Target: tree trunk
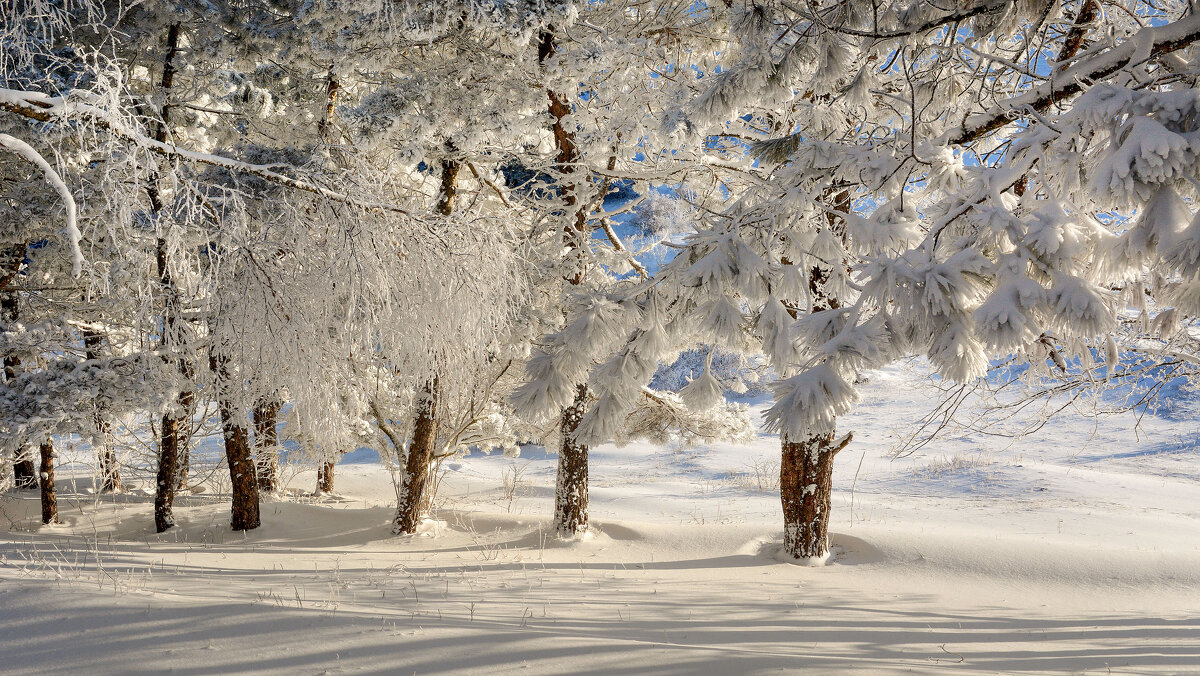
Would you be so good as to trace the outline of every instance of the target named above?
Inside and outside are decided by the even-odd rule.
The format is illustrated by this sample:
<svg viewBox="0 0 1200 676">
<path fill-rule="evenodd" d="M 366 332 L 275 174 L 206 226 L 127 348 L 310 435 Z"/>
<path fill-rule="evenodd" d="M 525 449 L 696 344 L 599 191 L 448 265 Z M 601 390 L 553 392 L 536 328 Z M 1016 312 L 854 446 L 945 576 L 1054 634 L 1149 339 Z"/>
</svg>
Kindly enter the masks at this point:
<svg viewBox="0 0 1200 676">
<path fill-rule="evenodd" d="M 221 410 L 226 455 L 230 473 L 232 488 L 232 509 L 231 528 L 236 531 L 252 530 L 260 526 L 260 509 L 254 463 L 252 458 L 248 432 L 246 426 L 236 422 L 227 402 L 223 401 L 220 406 Z"/>
<path fill-rule="evenodd" d="M 156 532 L 161 533 L 175 525 L 173 513 L 173 504 L 176 486 L 179 436 L 177 427 L 179 420 L 169 413 L 163 415 L 161 420 L 160 449 L 156 482 L 154 512 Z"/>
<path fill-rule="evenodd" d="M 563 537 L 571 537 L 585 533 L 588 528 L 588 446 L 576 440 L 576 430 L 587 409 L 589 395 L 587 385 L 579 385 L 574 403 L 564 410 L 561 420 L 561 432 L 562 438 L 557 465 L 554 520 L 558 534 Z"/>
<path fill-rule="evenodd" d="M 406 470 L 402 482 L 393 529 L 394 534 L 413 534 L 425 515 L 432 498 L 429 492 L 430 467 L 436 450 L 438 422 L 438 378 L 436 374 L 425 386 L 418 402 L 413 435 L 406 463 Z M 435 209 L 438 214 L 448 217 L 453 213 L 457 192 L 457 178 L 462 164 L 458 160 L 447 158 L 442 161 L 439 199 Z M 447 143 L 447 152 L 454 152 L 454 145 Z"/>
<path fill-rule="evenodd" d="M 54 484 L 54 449 L 52 439 L 48 436 L 41 443 L 39 448 L 40 454 L 40 492 L 42 516 L 42 524 L 58 523 L 57 499 Z"/>
<path fill-rule="evenodd" d="M 265 492 L 274 492 L 277 488 L 278 452 L 277 418 L 283 403 L 274 399 L 263 399 L 258 402 L 254 410 L 255 440 L 255 461 L 258 489 Z"/>
<path fill-rule="evenodd" d="M 781 436 L 780 492 L 785 528 L 785 552 L 793 558 L 823 562 L 829 555 L 829 534 L 834 456 L 851 441 L 853 434 L 848 434 L 841 441 L 835 442 L 833 431 L 826 434 L 811 435 L 797 441 L 789 440 L 786 434 Z M 831 293 L 828 284 L 833 272 L 828 268 L 816 266 L 810 270 L 809 281 L 813 312 L 840 308 L 841 300 Z M 844 190 L 836 192 L 826 191 L 825 198 L 832 202 L 835 212 L 848 213 L 850 206 L 850 193 Z M 848 242 L 843 219 L 835 213 L 826 213 L 826 226 L 848 247 Z M 797 312 L 788 310 L 794 319 Z M 781 263 L 792 264 L 785 258 Z"/>
<path fill-rule="evenodd" d="M 96 450 L 101 479 L 100 492 L 119 492 L 122 487 L 120 476 L 114 449 L 110 423 L 101 407 L 97 404 L 93 417 L 99 442 Z M 90 329 L 83 329 L 83 336 L 87 360 L 99 360 L 102 356 L 103 336 L 100 332 Z"/>
<path fill-rule="evenodd" d="M 589 394 L 586 385 L 579 385 L 574 402 L 563 411 L 561 422 L 562 439 L 559 451 L 555 499 L 555 526 L 560 536 L 569 537 L 586 532 L 588 525 L 588 446 L 576 440 L 576 430 L 588 407 Z M 571 113 L 570 98 L 547 88 L 548 110 L 553 119 L 552 131 L 557 151 L 556 159 L 567 223 L 564 232 L 565 243 L 575 267 L 565 275 L 565 281 L 572 286 L 581 284 L 584 280 L 586 241 L 588 237 L 588 214 L 577 176 L 577 166 L 581 156 L 574 135 L 562 121 Z M 548 27 L 542 32 L 538 50 L 538 64 L 544 64 L 557 50 L 553 27 Z"/>
<path fill-rule="evenodd" d="M 19 320 L 19 299 L 16 291 L 6 289 L 19 272 L 25 256 L 26 248 L 25 244 L 15 244 L 4 251 L 5 263 L 3 282 L 4 291 L 0 295 L 0 318 L 7 327 L 15 323 Z M 32 449 L 23 443 L 13 454 L 13 464 L 14 486 L 18 489 L 38 489 L 38 475 L 33 459 Z M 16 355 L 6 355 L 3 360 L 5 383 L 12 383 L 16 377 L 21 361 Z"/>
<path fill-rule="evenodd" d="M 780 487 L 785 526 L 785 553 L 796 559 L 824 559 L 829 553 L 828 529 L 831 506 L 833 458 L 836 452 L 833 448 L 833 434 L 813 435 L 802 441 L 794 442 L 785 439 L 782 443 L 782 455 L 780 475 Z"/>
<path fill-rule="evenodd" d="M 334 493 L 334 485 L 336 460 L 323 462 L 318 468 L 317 481 L 317 493 L 320 494 Z"/>
<path fill-rule="evenodd" d="M 15 488 L 31 490 L 38 488 L 38 477 L 35 465 L 32 458 L 31 448 L 28 446 L 23 446 L 15 453 L 13 464 L 14 484 Z"/>
<path fill-rule="evenodd" d="M 179 438 L 177 444 L 177 454 L 175 482 L 175 491 L 186 490 L 189 477 L 190 464 L 191 436 L 189 431 L 192 418 L 193 392 L 187 391 L 181 393 L 178 401 L 181 408 L 186 412 L 186 416 L 178 421 L 177 431 Z M 191 375 L 192 371 L 189 365 L 186 374 Z"/>
<path fill-rule="evenodd" d="M 247 426 L 238 417 L 239 411 L 231 391 L 235 386 L 229 373 L 227 357 L 216 353 L 216 346 L 210 346 L 210 368 L 215 376 L 219 411 L 221 416 L 225 450 L 232 488 L 231 526 L 234 531 L 246 531 L 260 527 L 259 496 L 255 469 Z"/>
<path fill-rule="evenodd" d="M 424 515 L 421 510 L 428 481 L 430 466 L 436 449 L 437 433 L 438 382 L 436 377 L 427 383 L 417 404 L 417 414 L 407 459 L 405 474 L 401 484 L 393 530 L 394 534 L 413 534 Z"/>
<path fill-rule="evenodd" d="M 168 411 L 162 419 L 155 501 L 155 519 L 156 531 L 161 533 L 174 525 L 173 504 L 176 490 L 180 483 L 180 459 L 181 439 L 187 432 L 187 419 L 182 419 L 174 412 Z M 171 360 L 173 350 L 178 350 L 181 342 L 182 316 L 178 294 L 168 260 L 168 243 L 166 237 L 158 236 L 156 244 L 156 267 L 165 306 L 161 344 L 165 359 Z M 160 119 L 154 135 L 156 141 L 167 142 L 171 108 L 170 95 L 176 70 L 175 58 L 179 51 L 180 24 L 176 23 L 169 26 L 159 94 L 164 102 L 159 114 Z M 155 175 L 147 184 L 146 190 L 152 214 L 159 215 L 165 207 Z M 177 405 L 185 417 L 191 409 L 192 393 L 186 390 L 178 395 Z M 190 379 L 192 374 L 190 363 L 182 356 L 175 356 L 177 368 L 185 378 Z"/>
</svg>

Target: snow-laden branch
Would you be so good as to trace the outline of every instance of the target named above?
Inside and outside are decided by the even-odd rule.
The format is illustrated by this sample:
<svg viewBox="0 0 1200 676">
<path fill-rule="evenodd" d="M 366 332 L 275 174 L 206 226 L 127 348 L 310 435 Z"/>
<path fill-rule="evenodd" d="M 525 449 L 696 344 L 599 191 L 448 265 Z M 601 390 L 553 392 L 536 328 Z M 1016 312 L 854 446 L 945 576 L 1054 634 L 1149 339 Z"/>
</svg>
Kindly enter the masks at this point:
<svg viewBox="0 0 1200 676">
<path fill-rule="evenodd" d="M 80 247 L 82 236 L 77 224 L 77 210 L 75 201 L 69 189 L 60 176 L 40 153 L 24 141 L 6 134 L 0 134 L 0 146 L 12 151 L 40 169 L 47 181 L 63 199 L 66 215 L 65 233 L 70 246 L 72 258 L 72 276 L 79 277 L 82 271 L 83 257 Z"/>
<path fill-rule="evenodd" d="M 1145 28 L 1111 49 L 1080 55 L 1074 65 L 1056 74 L 1052 80 L 1017 96 L 998 103 L 991 111 L 971 116 L 961 125 L 943 132 L 938 144 L 962 145 L 978 139 L 1009 124 L 1023 110 L 1044 110 L 1055 103 L 1080 92 L 1089 84 L 1109 76 L 1125 68 L 1142 63 L 1154 57 L 1176 51 L 1200 40 L 1200 15 L 1192 15 L 1166 25 Z"/>
<path fill-rule="evenodd" d="M 333 201 L 373 211 L 384 211 L 408 215 L 408 210 L 393 204 L 364 201 L 322 186 L 276 172 L 268 165 L 254 164 L 218 155 L 189 150 L 170 143 L 156 140 L 114 121 L 110 112 L 99 107 L 71 99 L 70 95 L 59 97 L 53 97 L 37 92 L 0 89 L 0 109 L 37 121 L 75 120 L 84 121 L 106 130 L 114 136 L 139 147 L 164 156 L 221 168 L 237 173 L 251 175 L 274 184 L 315 194 Z"/>
</svg>

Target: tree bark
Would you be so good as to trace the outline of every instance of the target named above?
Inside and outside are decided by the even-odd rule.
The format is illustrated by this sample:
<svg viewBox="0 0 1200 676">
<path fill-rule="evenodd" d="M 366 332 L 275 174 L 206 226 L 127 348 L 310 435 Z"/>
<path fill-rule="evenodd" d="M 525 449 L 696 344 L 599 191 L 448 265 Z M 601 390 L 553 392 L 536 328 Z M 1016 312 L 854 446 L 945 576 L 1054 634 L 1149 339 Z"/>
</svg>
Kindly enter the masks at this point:
<svg viewBox="0 0 1200 676">
<path fill-rule="evenodd" d="M 0 295 L 0 318 L 6 327 L 15 324 L 19 318 L 19 300 L 17 292 L 8 288 L 20 270 L 25 255 L 26 244 L 15 244 L 4 251 L 5 267 L 2 286 L 4 290 Z M 38 489 L 38 474 L 32 458 L 32 449 L 26 444 L 22 444 L 13 454 L 13 464 L 14 486 L 18 489 Z M 16 377 L 21 363 L 20 358 L 15 355 L 6 355 L 3 360 L 3 368 L 6 383 L 12 383 Z"/>
<path fill-rule="evenodd" d="M 38 488 L 38 478 L 36 468 L 32 458 L 31 450 L 29 446 L 23 446 L 15 453 L 13 464 L 14 484 L 17 489 L 33 490 Z"/>
<path fill-rule="evenodd" d="M 254 410 L 255 440 L 255 461 L 258 490 L 271 493 L 277 489 L 278 449 L 277 420 L 282 404 L 278 399 L 263 399 L 258 402 Z"/>
<path fill-rule="evenodd" d="M 406 463 L 406 470 L 402 482 L 393 529 L 394 534 L 413 534 L 425 515 L 427 506 L 432 497 L 429 493 L 430 466 L 436 451 L 438 422 L 438 377 L 436 373 L 426 384 L 418 401 L 413 435 Z M 448 218 L 453 212 L 457 195 L 457 179 L 462 164 L 457 160 L 449 158 L 442 160 L 439 200 L 434 210 L 439 214 Z M 447 151 L 454 151 L 453 146 L 447 143 Z"/>
<path fill-rule="evenodd" d="M 221 402 L 222 423 L 227 461 L 231 477 L 232 491 L 231 528 L 236 531 L 243 531 L 255 529 L 261 525 L 259 497 L 257 489 L 254 463 L 252 458 L 247 428 L 234 420 L 233 411 L 229 410 L 228 402 Z"/>
<path fill-rule="evenodd" d="M 231 526 L 234 531 L 246 531 L 260 527 L 260 506 L 255 467 L 250 444 L 250 437 L 247 427 L 238 417 L 239 410 L 232 395 L 232 388 L 236 386 L 232 381 L 228 368 L 227 357 L 216 352 L 216 346 L 210 346 L 210 367 L 216 379 L 216 393 L 222 423 L 225 451 L 232 486 Z"/>
<path fill-rule="evenodd" d="M 40 498 L 43 524 L 58 523 L 57 499 L 54 484 L 54 449 L 52 439 L 47 435 L 46 439 L 42 441 L 39 448 L 40 454 Z"/>
<path fill-rule="evenodd" d="M 563 537 L 571 537 L 585 533 L 588 528 L 588 489 L 589 449 L 587 445 L 578 441 L 576 433 L 579 424 L 587 409 L 589 394 L 587 385 L 579 385 L 574 403 L 564 410 L 561 420 L 561 430 L 562 440 L 558 457 L 556 481 L 554 522 L 559 535 Z"/>
<path fill-rule="evenodd" d="M 577 428 L 588 408 L 589 394 L 586 385 L 579 385 L 575 401 L 562 412 L 560 428 L 562 433 L 556 477 L 555 510 L 555 526 L 560 536 L 571 537 L 586 532 L 588 528 L 588 447 L 576 438 Z M 566 96 L 547 88 L 548 110 L 553 120 L 552 131 L 557 151 L 557 169 L 561 176 L 561 191 L 568 221 L 564 234 L 565 242 L 575 269 L 568 271 L 564 281 L 573 286 L 583 284 L 585 269 L 585 249 L 588 233 L 587 216 L 577 174 L 580 153 L 574 136 L 562 122 L 571 112 L 570 101 Z M 541 34 L 538 49 L 538 63 L 543 66 L 557 49 L 553 27 L 547 27 Z"/>
<path fill-rule="evenodd" d="M 162 416 L 158 469 L 156 478 L 155 511 L 156 531 L 161 533 L 174 525 L 173 504 L 176 490 L 181 484 L 180 447 L 186 446 L 187 420 L 172 410 Z M 165 236 L 159 236 L 156 243 L 156 264 L 160 287 L 165 303 L 161 344 L 165 359 L 171 360 L 171 352 L 179 350 L 181 341 L 182 315 L 178 294 L 168 260 L 168 242 Z M 180 24 L 174 23 L 168 29 L 163 69 L 159 89 L 164 101 L 154 135 L 155 140 L 161 143 L 167 140 L 171 109 L 170 96 L 176 71 L 175 58 L 179 51 Z M 146 190 L 152 213 L 157 216 L 162 213 L 165 207 L 155 176 L 147 183 Z M 193 394 L 186 389 L 178 395 L 177 406 L 184 417 L 191 408 Z M 180 374 L 190 380 L 192 373 L 191 364 L 180 354 L 175 359 Z"/>
<path fill-rule="evenodd" d="M 334 493 L 335 468 L 337 463 L 335 460 L 323 462 L 318 468 L 317 481 L 317 494 L 323 494 Z"/>
<path fill-rule="evenodd" d="M 793 442 L 785 439 L 782 444 L 781 479 L 780 486 L 785 525 L 785 551 L 795 559 L 823 559 L 829 552 L 828 528 L 831 505 L 833 460 L 835 453 L 832 449 L 833 434 L 811 436 L 801 441 Z"/>
<path fill-rule="evenodd" d="M 438 382 L 436 377 L 424 387 L 417 405 L 417 415 L 399 496 L 397 512 L 393 523 L 393 534 L 413 534 L 423 518 L 422 508 L 427 487 L 430 467 L 436 449 L 437 435 Z"/>
<path fill-rule="evenodd" d="M 824 560 L 829 553 L 829 527 L 834 457 L 853 437 L 849 434 L 835 445 L 834 432 L 793 440 L 781 434 L 780 493 L 785 525 L 785 553 L 796 559 Z M 841 307 L 841 300 L 830 293 L 828 286 L 833 271 L 816 265 L 810 271 L 809 282 L 813 313 Z M 828 192 L 824 196 L 832 202 L 834 212 L 848 213 L 850 206 L 850 191 Z M 834 213 L 828 213 L 825 225 L 847 246 L 848 242 L 843 220 Z M 797 312 L 789 310 L 794 319 Z"/>
</svg>

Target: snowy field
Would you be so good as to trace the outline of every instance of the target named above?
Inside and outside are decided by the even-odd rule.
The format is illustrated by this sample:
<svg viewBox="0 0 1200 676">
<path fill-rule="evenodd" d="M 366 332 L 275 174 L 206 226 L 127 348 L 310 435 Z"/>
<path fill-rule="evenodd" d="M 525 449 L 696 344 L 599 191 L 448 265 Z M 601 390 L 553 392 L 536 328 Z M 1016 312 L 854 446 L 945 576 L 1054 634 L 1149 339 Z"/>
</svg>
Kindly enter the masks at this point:
<svg viewBox="0 0 1200 676">
<path fill-rule="evenodd" d="M 39 527 L 36 492 L 0 496 L 0 666 L 5 674 L 225 673 L 718 674 L 771 673 L 1200 673 L 1200 428 L 1184 392 L 1155 416 L 1056 420 L 1029 439 L 951 434 L 906 457 L 890 458 L 897 437 L 936 405 L 936 394 L 916 366 L 899 365 L 871 375 L 864 401 L 840 428 L 855 431 L 855 441 L 836 461 L 833 527 L 834 559 L 824 568 L 798 567 L 774 558 L 781 527 L 777 488 L 778 439 L 764 434 L 749 446 L 714 445 L 688 449 L 639 445 L 593 448 L 591 479 L 593 538 L 562 544 L 548 534 L 555 458 L 531 447 L 519 459 L 475 455 L 446 462 L 436 522 L 422 535 L 400 539 L 388 533 L 395 495 L 387 472 L 375 462 L 339 466 L 339 498 L 312 502 L 312 472 L 293 476 L 289 496 L 266 501 L 262 528 L 245 536 L 228 531 L 228 500 L 207 493 L 180 498 L 177 529 L 155 536 L 148 496 L 136 491 L 117 497 L 91 495 L 89 479 L 59 479 L 62 526 Z"/>
</svg>

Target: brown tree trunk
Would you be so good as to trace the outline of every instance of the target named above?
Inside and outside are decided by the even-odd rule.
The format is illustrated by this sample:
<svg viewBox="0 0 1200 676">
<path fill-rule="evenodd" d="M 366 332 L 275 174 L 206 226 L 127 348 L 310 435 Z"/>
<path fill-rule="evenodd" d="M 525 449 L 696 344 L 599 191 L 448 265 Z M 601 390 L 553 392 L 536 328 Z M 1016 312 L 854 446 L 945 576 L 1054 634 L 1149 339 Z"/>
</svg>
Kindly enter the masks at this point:
<svg viewBox="0 0 1200 676">
<path fill-rule="evenodd" d="M 231 526 L 234 531 L 246 531 L 260 527 L 260 509 L 255 468 L 248 429 L 238 418 L 239 411 L 232 395 L 233 384 L 228 368 L 227 358 L 216 353 L 214 345 L 210 350 L 210 367 L 216 379 L 216 394 L 222 422 L 225 451 L 232 486 Z"/>
<path fill-rule="evenodd" d="M 176 462 L 175 491 L 186 490 L 189 477 L 190 465 L 191 438 L 190 431 L 193 410 L 192 406 L 194 396 L 191 391 L 180 393 L 179 404 L 182 409 L 187 412 L 185 417 L 180 420 L 177 429 L 179 437 L 177 444 L 178 457 Z M 187 371 L 189 377 L 192 372 L 190 366 Z"/>
<path fill-rule="evenodd" d="M 100 492 L 119 492 L 122 487 L 119 470 L 114 449 L 110 423 L 101 407 L 97 405 L 93 417 L 99 444 L 96 449 L 101 478 Z M 99 332 L 91 329 L 84 329 L 83 336 L 87 360 L 97 360 L 101 358 L 102 354 L 103 335 Z"/>
<path fill-rule="evenodd" d="M 173 504 L 176 490 L 180 483 L 180 447 L 186 445 L 186 440 L 180 441 L 187 433 L 187 419 L 169 410 L 162 418 L 154 512 L 156 531 L 161 533 L 174 525 Z M 156 263 L 160 286 L 165 304 L 161 345 L 165 359 L 172 359 L 171 351 L 178 350 L 181 342 L 182 320 L 180 302 L 168 259 L 168 241 L 161 235 L 156 241 Z M 180 49 L 180 24 L 176 23 L 169 26 L 159 94 L 164 102 L 159 114 L 160 120 L 154 135 L 156 141 L 167 141 L 171 109 L 170 96 L 176 71 L 175 59 Z M 153 215 L 161 214 L 165 207 L 157 182 L 158 177 L 154 175 L 145 187 Z M 185 417 L 191 407 L 192 395 L 189 390 L 179 393 L 177 404 Z M 181 355 L 174 357 L 179 371 L 187 379 L 191 379 L 192 371 L 189 361 Z"/>
<path fill-rule="evenodd" d="M 323 462 L 318 468 L 317 479 L 317 493 L 320 494 L 334 493 L 336 460 Z"/>
<path fill-rule="evenodd" d="M 32 458 L 31 448 L 28 446 L 23 446 L 15 453 L 13 464 L 14 484 L 16 489 L 23 489 L 32 490 L 38 488 L 38 477 L 35 465 Z"/>
<path fill-rule="evenodd" d="M 556 478 L 555 509 L 555 528 L 561 536 L 569 537 L 586 532 L 588 527 L 588 447 L 576 438 L 577 428 L 588 408 L 589 394 L 586 385 L 579 385 L 575 399 L 563 412 L 561 419 L 561 440 Z M 568 97 L 547 88 L 548 110 L 553 119 L 552 131 L 557 151 L 556 159 L 565 211 L 564 216 L 569 223 L 564 232 L 565 243 L 574 269 L 567 272 L 564 280 L 571 285 L 579 285 L 584 281 L 586 241 L 588 234 L 588 213 L 581 195 L 580 179 L 576 176 L 581 156 L 573 133 L 567 129 L 564 120 L 572 112 Z M 538 50 L 538 62 L 543 65 L 557 50 L 553 26 L 542 32 Z"/>
<path fill-rule="evenodd" d="M 835 443 L 833 431 L 826 434 L 811 435 L 796 441 L 790 440 L 785 433 L 781 437 L 780 493 L 785 525 L 785 552 L 793 558 L 823 561 L 829 553 L 829 523 L 830 519 L 834 456 L 851 441 L 853 435 L 849 434 L 842 440 Z M 817 266 L 811 269 L 809 280 L 813 312 L 839 308 L 841 300 L 829 292 L 828 284 L 833 270 Z M 824 197 L 833 203 L 834 211 L 848 213 L 850 206 L 850 191 L 830 191 Z M 847 246 L 845 226 L 842 218 L 832 213 L 826 215 L 826 226 Z M 787 259 L 782 259 L 783 264 L 791 264 Z M 793 318 L 797 314 L 790 309 Z"/>
<path fill-rule="evenodd" d="M 2 280 L 3 293 L 0 293 L 0 318 L 6 326 L 17 323 L 19 317 L 19 300 L 17 292 L 7 288 L 19 272 L 25 256 L 26 248 L 25 244 L 15 244 L 4 251 L 5 266 Z M 13 460 L 14 485 L 18 489 L 38 489 L 38 475 L 33 459 L 32 449 L 24 444 L 14 453 Z M 13 383 L 21 363 L 20 358 L 14 355 L 7 355 L 3 360 L 5 383 Z"/>
<path fill-rule="evenodd" d="M 421 508 L 424 503 L 430 468 L 436 448 L 437 434 L 438 383 L 436 378 L 427 383 L 417 404 L 417 413 L 412 440 L 410 444 L 405 472 L 398 497 L 398 506 L 393 526 L 393 534 L 411 534 L 415 532 L 424 515 Z"/>
<path fill-rule="evenodd" d="M 839 449 L 834 447 L 834 434 L 812 435 L 802 441 L 794 442 L 785 439 L 782 444 L 782 450 L 780 491 L 785 523 L 785 553 L 796 559 L 824 559 L 829 553 L 828 533 L 831 504 L 833 459 Z"/>
<path fill-rule="evenodd" d="M 586 532 L 588 528 L 588 446 L 576 440 L 576 430 L 587 409 L 589 394 L 587 385 L 579 385 L 574 403 L 564 410 L 561 420 L 561 430 L 562 440 L 558 457 L 556 481 L 554 522 L 559 535 L 563 537 L 572 537 Z"/>
<path fill-rule="evenodd" d="M 231 528 L 236 531 L 252 530 L 260 526 L 260 507 L 254 467 L 247 428 L 235 421 L 227 403 L 223 402 L 221 406 L 226 456 L 232 484 L 232 507 Z"/>
<path fill-rule="evenodd" d="M 277 422 L 282 403 L 274 399 L 263 399 L 257 403 L 254 410 L 255 442 L 255 464 L 259 491 L 270 492 L 275 491 L 278 466 L 278 447 Z"/>
<path fill-rule="evenodd" d="M 39 448 L 40 454 L 40 491 L 42 518 L 42 524 L 58 523 L 57 499 L 54 484 L 54 449 L 52 441 L 48 435 L 41 443 Z"/>
<path fill-rule="evenodd" d="M 156 486 L 154 512 L 156 532 L 161 533 L 175 525 L 173 508 L 176 486 L 179 434 L 178 429 L 179 420 L 171 414 L 163 414 L 161 421 L 158 467 L 156 477 Z"/>
<path fill-rule="evenodd" d="M 413 534 L 420 523 L 433 496 L 429 494 L 430 467 L 436 450 L 438 422 L 438 378 L 436 374 L 425 386 L 418 402 L 413 435 L 406 463 L 406 468 L 401 487 L 393 530 L 394 534 Z M 457 179 L 462 164 L 457 160 L 448 157 L 442 161 L 439 199 L 434 211 L 443 216 L 452 216 L 457 194 Z M 454 147 L 447 143 L 447 151 L 452 152 Z"/>
</svg>

